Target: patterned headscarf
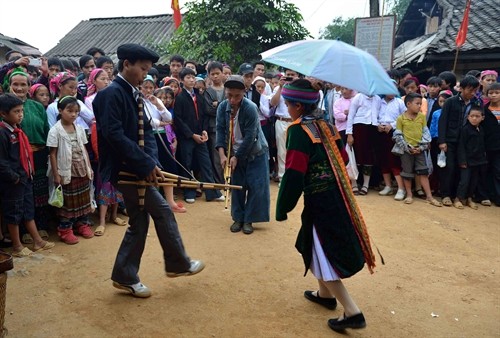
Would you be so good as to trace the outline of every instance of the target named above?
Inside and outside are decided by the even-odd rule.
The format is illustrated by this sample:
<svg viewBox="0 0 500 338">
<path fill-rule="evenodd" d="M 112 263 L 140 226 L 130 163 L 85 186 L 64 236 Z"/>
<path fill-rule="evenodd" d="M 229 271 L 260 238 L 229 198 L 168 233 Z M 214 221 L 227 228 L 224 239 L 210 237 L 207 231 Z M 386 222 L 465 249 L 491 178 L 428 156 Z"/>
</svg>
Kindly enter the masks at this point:
<svg viewBox="0 0 500 338">
<path fill-rule="evenodd" d="M 60 72 L 50 80 L 49 88 L 52 95 L 55 96 L 57 95 L 59 90 L 59 86 L 64 83 L 68 80 L 72 79 L 76 80 L 76 78 L 72 73 L 68 72 Z"/>
<path fill-rule="evenodd" d="M 32 98 L 34 98 L 36 94 L 36 91 L 41 87 L 45 85 L 38 83 L 37 83 L 33 85 L 32 85 L 29 91 L 29 96 Z"/>
<path fill-rule="evenodd" d="M 312 88 L 308 89 L 295 86 L 291 84 L 285 84 L 282 89 L 281 94 L 285 100 L 307 104 L 313 104 L 318 102 L 320 95 L 318 90 Z"/>
<path fill-rule="evenodd" d="M 178 87 L 178 89 L 176 93 L 173 93 L 176 95 L 180 93 L 182 89 L 178 80 L 172 77 L 166 77 L 163 79 L 164 85 L 164 86 L 168 86 L 172 83 L 174 82 L 177 83 Z"/>
<path fill-rule="evenodd" d="M 95 93 L 97 89 L 94 83 L 95 80 L 103 70 L 104 72 L 105 70 L 101 68 L 96 68 L 92 70 L 89 76 L 89 78 L 87 82 L 87 97 L 88 97 Z"/>
<path fill-rule="evenodd" d="M 492 70 L 485 70 L 480 73 L 480 78 L 482 81 L 484 77 L 488 75 L 492 75 L 496 77 L 494 78 L 498 78 L 498 73 L 496 71 Z"/>
</svg>

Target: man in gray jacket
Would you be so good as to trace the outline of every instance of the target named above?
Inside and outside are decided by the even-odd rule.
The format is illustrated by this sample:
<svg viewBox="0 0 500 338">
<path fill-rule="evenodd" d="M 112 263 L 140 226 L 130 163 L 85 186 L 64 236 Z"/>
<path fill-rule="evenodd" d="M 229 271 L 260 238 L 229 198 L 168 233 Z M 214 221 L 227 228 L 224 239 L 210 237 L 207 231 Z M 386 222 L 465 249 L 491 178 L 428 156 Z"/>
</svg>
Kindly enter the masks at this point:
<svg viewBox="0 0 500 338">
<path fill-rule="evenodd" d="M 238 232 L 242 230 L 246 234 L 254 233 L 252 223 L 261 222 L 268 222 L 270 217 L 269 167 L 268 161 L 269 159 L 268 146 L 260 125 L 257 106 L 245 97 L 245 84 L 242 76 L 236 75 L 229 77 L 224 86 L 227 99 L 222 102 L 217 109 L 216 128 L 216 147 L 220 156 L 222 169 L 226 167 L 227 160 L 232 171 L 231 184 L 243 186 L 243 190 L 233 190 L 231 194 L 231 212 L 234 223 L 230 227 L 231 232 Z M 230 143 L 231 153 L 226 154 Z"/>
</svg>

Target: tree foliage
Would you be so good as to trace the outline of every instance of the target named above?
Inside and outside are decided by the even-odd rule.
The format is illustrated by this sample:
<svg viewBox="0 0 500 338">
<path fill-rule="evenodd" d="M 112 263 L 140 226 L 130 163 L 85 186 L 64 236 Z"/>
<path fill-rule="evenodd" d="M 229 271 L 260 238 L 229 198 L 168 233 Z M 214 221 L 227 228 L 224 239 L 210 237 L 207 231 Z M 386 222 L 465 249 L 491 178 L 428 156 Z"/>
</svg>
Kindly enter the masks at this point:
<svg viewBox="0 0 500 338">
<path fill-rule="evenodd" d="M 355 22 L 355 18 L 350 18 L 345 20 L 341 17 L 337 17 L 333 19 L 332 23 L 328 25 L 325 29 L 321 31 L 320 38 L 325 39 L 335 40 L 337 39 L 350 44 L 354 44 Z"/>
<path fill-rule="evenodd" d="M 341 17 L 335 17 L 331 23 L 320 33 L 320 38 L 325 39 L 338 39 L 344 42 L 352 44 L 354 43 L 355 27 L 355 18 L 344 19 Z M 412 0 L 389 0 L 389 14 L 395 14 L 399 23 L 403 17 L 411 1 Z"/>
<path fill-rule="evenodd" d="M 310 32 L 300 23 L 304 20 L 297 7 L 283 0 L 203 0 L 199 1 L 190 1 L 186 3 L 187 12 L 184 14 L 182 23 L 169 43 L 161 49 L 170 54 L 181 54 L 186 58 L 203 62 L 213 59 L 224 61 L 231 65 L 236 66 L 243 62 L 260 59 L 259 54 L 264 51 L 291 41 L 301 40 L 308 36 Z"/>
</svg>

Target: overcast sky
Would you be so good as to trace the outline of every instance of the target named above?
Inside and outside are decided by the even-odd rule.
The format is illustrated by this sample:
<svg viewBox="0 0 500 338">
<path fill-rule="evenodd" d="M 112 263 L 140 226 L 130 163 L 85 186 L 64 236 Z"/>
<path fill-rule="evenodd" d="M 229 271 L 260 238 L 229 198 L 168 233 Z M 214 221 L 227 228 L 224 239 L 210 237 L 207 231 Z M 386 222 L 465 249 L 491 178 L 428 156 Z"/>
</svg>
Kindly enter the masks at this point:
<svg viewBox="0 0 500 338">
<path fill-rule="evenodd" d="M 16 11 L 10 15 L 4 5 L 0 21 L 0 33 L 7 36 L 17 38 L 39 49 L 42 53 L 46 52 L 56 45 L 60 39 L 64 36 L 80 22 L 92 18 L 103 18 L 110 17 L 151 15 L 171 13 L 170 0 L 145 0 L 141 1 L 123 0 L 118 1 L 92 0 L 75 1 L 69 0 L 25 0 L 20 8 L 21 12 Z M 304 19 L 304 25 L 314 37 L 318 37 L 319 31 L 330 23 L 334 17 L 341 16 L 345 18 L 352 17 L 364 17 L 369 15 L 368 0 L 287 0 L 299 7 Z M 181 9 L 187 0 L 180 0 Z M 11 5 L 15 4 L 11 1 Z"/>
</svg>

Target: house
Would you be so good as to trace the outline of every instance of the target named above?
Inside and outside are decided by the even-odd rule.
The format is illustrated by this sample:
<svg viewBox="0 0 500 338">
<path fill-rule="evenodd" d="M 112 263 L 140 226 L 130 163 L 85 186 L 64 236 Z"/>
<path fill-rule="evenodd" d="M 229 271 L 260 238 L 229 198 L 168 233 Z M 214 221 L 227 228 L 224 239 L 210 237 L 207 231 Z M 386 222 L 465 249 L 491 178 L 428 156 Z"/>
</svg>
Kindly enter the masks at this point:
<svg viewBox="0 0 500 338">
<path fill-rule="evenodd" d="M 158 46 L 166 44 L 172 36 L 175 29 L 171 13 L 162 15 L 104 18 L 94 18 L 82 21 L 60 40 L 56 46 L 48 51 L 45 55 L 51 57 L 68 58 L 78 60 L 90 47 L 97 47 L 103 49 L 106 55 L 117 61 L 116 52 L 118 46 L 125 43 L 136 43 L 144 45 L 155 50 L 160 55 L 160 59 L 157 64 L 160 65 L 168 64 L 168 60 L 169 56 L 165 53 L 161 53 Z"/>
<path fill-rule="evenodd" d="M 464 15 L 466 0 L 412 0 L 396 32 L 395 43 L 396 47 L 393 64 L 394 68 L 408 67 L 421 77 L 438 74 L 442 71 L 453 69 L 456 52 L 455 40 Z M 473 69 L 479 70 L 500 68 L 500 27 L 497 23 L 500 16 L 499 0 L 472 0 L 470 9 L 468 30 L 466 42 L 460 49 L 455 70 L 457 75 L 462 75 Z"/>
<path fill-rule="evenodd" d="M 29 56 L 38 57 L 42 55 L 42 54 L 37 48 L 26 43 L 16 38 L 13 38 L 0 34 L 0 64 L 6 63 L 5 54 L 11 50 L 19 52 L 24 55 Z"/>
</svg>

